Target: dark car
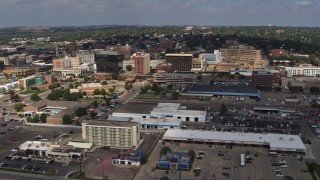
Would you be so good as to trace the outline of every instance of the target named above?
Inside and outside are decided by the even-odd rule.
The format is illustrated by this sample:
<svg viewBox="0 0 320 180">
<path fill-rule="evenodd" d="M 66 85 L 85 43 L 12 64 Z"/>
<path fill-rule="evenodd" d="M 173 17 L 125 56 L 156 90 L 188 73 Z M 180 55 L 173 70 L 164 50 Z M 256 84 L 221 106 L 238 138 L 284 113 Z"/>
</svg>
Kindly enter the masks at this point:
<svg viewBox="0 0 320 180">
<path fill-rule="evenodd" d="M 166 169 L 165 174 L 168 174 L 170 172 L 167 170 Z"/>
<path fill-rule="evenodd" d="M 231 168 L 229 167 L 223 167 L 224 170 L 229 170 Z"/>
<path fill-rule="evenodd" d="M 227 177 L 229 177 L 230 174 L 228 172 L 224 172 L 221 174 Z"/>
<path fill-rule="evenodd" d="M 54 162 L 54 160 L 50 160 L 46 161 L 46 164 L 53 164 Z"/>
<path fill-rule="evenodd" d="M 69 134 L 73 134 L 74 132 L 73 131 L 69 131 Z"/>
<path fill-rule="evenodd" d="M 18 157 L 17 160 L 22 160 L 22 157 Z"/>
<path fill-rule="evenodd" d="M 39 167 L 35 166 L 33 166 L 31 170 L 35 171 L 39 171 L 41 169 Z"/>
<path fill-rule="evenodd" d="M 224 156 L 224 153 L 220 151 L 218 154 L 218 156 Z"/>
</svg>

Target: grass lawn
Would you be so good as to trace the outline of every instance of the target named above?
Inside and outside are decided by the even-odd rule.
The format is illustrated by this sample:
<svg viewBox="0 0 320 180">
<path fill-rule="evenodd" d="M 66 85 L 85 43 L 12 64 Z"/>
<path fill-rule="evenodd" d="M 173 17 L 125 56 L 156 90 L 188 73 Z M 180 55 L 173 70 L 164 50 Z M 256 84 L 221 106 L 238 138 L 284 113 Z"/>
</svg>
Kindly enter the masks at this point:
<svg viewBox="0 0 320 180">
<path fill-rule="evenodd" d="M 28 90 L 30 89 L 22 91 L 18 94 L 31 94 L 29 95 L 34 94 L 39 94 L 44 92 L 48 90 Z"/>
<path fill-rule="evenodd" d="M 82 98 L 78 99 L 78 101 L 85 102 L 94 102 L 96 100 L 98 103 L 99 101 L 99 99 L 89 98 Z"/>
<path fill-rule="evenodd" d="M 68 178 L 73 179 L 82 179 L 91 180 L 91 179 L 86 177 L 84 172 L 82 173 L 78 172 L 75 172 L 71 173 L 68 177 Z"/>
<path fill-rule="evenodd" d="M 317 174 L 318 177 L 320 177 L 320 165 L 316 163 L 312 162 L 313 163 L 307 162 L 306 163 L 308 168 L 311 173 L 311 174 L 313 178 L 313 179 L 317 179 L 314 174 Z"/>
<path fill-rule="evenodd" d="M 135 97 L 138 99 L 150 99 L 153 98 L 151 99 L 157 98 L 158 100 L 159 97 L 155 95 L 154 96 L 154 92 L 145 92 L 147 93 L 139 94 Z"/>
</svg>

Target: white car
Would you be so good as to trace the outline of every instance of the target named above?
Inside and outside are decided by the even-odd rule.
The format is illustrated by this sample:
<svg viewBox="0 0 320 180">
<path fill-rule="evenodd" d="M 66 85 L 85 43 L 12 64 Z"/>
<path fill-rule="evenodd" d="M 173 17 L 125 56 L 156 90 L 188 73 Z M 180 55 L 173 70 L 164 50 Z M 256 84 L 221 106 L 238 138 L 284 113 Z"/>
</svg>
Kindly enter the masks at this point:
<svg viewBox="0 0 320 180">
<path fill-rule="evenodd" d="M 276 172 L 280 172 L 282 170 L 278 169 L 275 169 L 272 171 Z"/>
<path fill-rule="evenodd" d="M 287 164 L 283 164 L 279 167 L 283 168 L 287 168 L 288 167 Z"/>
<path fill-rule="evenodd" d="M 281 173 L 276 173 L 277 178 L 278 177 L 282 177 L 284 175 Z"/>
</svg>

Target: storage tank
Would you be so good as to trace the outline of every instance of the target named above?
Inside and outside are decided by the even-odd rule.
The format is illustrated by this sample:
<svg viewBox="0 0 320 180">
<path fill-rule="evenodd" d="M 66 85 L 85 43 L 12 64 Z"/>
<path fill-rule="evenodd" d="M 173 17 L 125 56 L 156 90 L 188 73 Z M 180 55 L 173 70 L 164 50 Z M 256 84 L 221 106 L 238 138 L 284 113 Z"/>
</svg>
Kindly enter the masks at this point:
<svg viewBox="0 0 320 180">
<path fill-rule="evenodd" d="M 44 77 L 36 77 L 35 80 L 35 85 L 40 85 L 45 84 L 45 81 Z"/>
</svg>

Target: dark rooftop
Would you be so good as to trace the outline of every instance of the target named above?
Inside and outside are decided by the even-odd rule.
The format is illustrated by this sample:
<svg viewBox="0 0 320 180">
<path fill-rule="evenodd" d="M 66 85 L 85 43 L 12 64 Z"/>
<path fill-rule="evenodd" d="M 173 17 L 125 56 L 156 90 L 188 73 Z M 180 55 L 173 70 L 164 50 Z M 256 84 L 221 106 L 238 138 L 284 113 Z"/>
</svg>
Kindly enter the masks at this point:
<svg viewBox="0 0 320 180">
<path fill-rule="evenodd" d="M 201 92 L 221 92 L 238 93 L 258 93 L 257 89 L 251 85 L 245 84 L 235 84 L 215 83 L 217 84 L 209 85 L 190 85 L 185 88 L 182 93 Z"/>
</svg>

